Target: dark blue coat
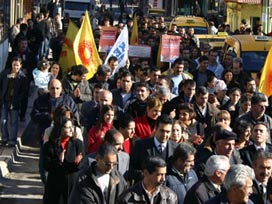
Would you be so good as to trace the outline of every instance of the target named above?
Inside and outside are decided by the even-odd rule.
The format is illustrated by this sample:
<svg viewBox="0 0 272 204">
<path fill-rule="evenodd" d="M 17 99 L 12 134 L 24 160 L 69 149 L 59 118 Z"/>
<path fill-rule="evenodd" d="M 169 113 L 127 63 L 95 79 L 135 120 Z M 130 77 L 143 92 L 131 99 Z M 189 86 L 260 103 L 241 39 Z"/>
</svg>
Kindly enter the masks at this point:
<svg viewBox="0 0 272 204">
<path fill-rule="evenodd" d="M 50 102 L 50 94 L 48 93 L 38 97 L 34 102 L 33 107 L 31 114 L 31 119 L 38 123 L 40 127 L 44 130 L 51 125 L 51 121 L 52 121 L 50 114 L 52 113 Z M 56 107 L 60 105 L 65 105 L 69 107 L 72 111 L 74 115 L 74 123 L 79 126 L 79 116 L 77 107 L 75 103 L 71 97 L 65 94 L 62 94 L 58 99 L 57 97 L 56 106 Z"/>
<path fill-rule="evenodd" d="M 125 108 L 123 104 L 123 99 L 122 94 L 121 96 L 122 90 L 120 89 L 115 89 L 111 90 L 113 97 L 113 104 L 120 107 L 122 109 L 124 109 Z M 132 91 L 131 94 L 127 101 L 128 101 L 134 98 Z"/>
<path fill-rule="evenodd" d="M 178 198 L 178 204 L 183 204 L 186 194 L 189 190 L 198 180 L 197 176 L 194 170 L 191 169 L 189 172 L 183 175 L 179 175 L 173 168 L 171 169 L 169 169 L 169 170 L 166 177 L 166 185 L 177 194 Z"/>
</svg>

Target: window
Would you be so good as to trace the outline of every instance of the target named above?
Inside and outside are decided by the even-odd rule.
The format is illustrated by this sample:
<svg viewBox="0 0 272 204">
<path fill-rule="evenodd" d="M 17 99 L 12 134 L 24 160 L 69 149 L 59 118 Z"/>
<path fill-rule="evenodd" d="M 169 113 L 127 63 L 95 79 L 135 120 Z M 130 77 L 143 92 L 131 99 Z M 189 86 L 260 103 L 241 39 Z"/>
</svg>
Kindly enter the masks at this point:
<svg viewBox="0 0 272 204">
<path fill-rule="evenodd" d="M 90 9 L 90 3 L 86 3 L 70 2 L 66 2 L 65 5 L 65 10 L 76 10 L 83 11 L 83 12 L 87 10 L 89 11 Z"/>
<path fill-rule="evenodd" d="M 268 52 L 259 52 L 255 51 L 257 52 L 241 52 L 241 56 L 243 59 L 243 66 L 244 70 L 251 72 L 257 72 L 261 71 L 262 68 L 266 59 Z"/>
<path fill-rule="evenodd" d="M 0 0 L 0 42 L 4 40 L 4 38 L 5 40 L 8 34 L 9 24 L 10 17 L 9 13 L 10 7 L 10 1 L 2 0 Z"/>
</svg>

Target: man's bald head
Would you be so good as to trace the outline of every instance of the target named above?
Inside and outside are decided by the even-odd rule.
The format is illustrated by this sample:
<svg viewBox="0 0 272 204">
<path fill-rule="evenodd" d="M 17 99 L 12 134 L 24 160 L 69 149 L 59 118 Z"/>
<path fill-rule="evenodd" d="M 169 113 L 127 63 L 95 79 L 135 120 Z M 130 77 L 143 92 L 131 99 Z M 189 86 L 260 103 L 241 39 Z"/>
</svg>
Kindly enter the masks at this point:
<svg viewBox="0 0 272 204">
<path fill-rule="evenodd" d="M 108 90 L 104 90 L 100 92 L 99 95 L 99 104 L 100 106 L 105 105 L 111 105 L 113 100 L 113 98 L 112 93 Z"/>
<path fill-rule="evenodd" d="M 61 82 L 57 79 L 52 79 L 49 83 L 48 87 L 49 93 L 52 98 L 59 98 L 61 94 L 62 90 L 62 86 Z"/>
</svg>

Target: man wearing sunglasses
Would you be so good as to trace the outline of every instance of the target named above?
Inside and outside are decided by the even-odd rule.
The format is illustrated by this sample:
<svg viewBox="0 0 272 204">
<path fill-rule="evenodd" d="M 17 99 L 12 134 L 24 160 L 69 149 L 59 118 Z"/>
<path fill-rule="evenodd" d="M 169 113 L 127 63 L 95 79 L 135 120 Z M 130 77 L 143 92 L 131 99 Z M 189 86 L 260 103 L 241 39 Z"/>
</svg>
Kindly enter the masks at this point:
<svg viewBox="0 0 272 204">
<path fill-rule="evenodd" d="M 122 176 L 115 167 L 117 164 L 117 154 L 118 152 L 114 146 L 107 144 L 102 144 L 99 148 L 97 152 L 95 157 L 96 161 L 92 163 L 90 167 L 79 175 L 78 179 L 75 184 L 71 194 L 69 200 L 68 204 L 80 204 L 84 203 L 103 204 L 107 204 L 116 203 L 116 199 L 123 191 L 126 187 L 126 182 Z"/>
</svg>

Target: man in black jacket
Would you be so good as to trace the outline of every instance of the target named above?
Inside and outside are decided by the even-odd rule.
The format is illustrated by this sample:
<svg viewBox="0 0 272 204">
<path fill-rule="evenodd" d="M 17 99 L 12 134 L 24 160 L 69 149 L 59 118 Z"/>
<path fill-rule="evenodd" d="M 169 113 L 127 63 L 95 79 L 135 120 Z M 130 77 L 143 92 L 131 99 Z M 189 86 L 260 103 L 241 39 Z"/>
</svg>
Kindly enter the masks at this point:
<svg viewBox="0 0 272 204">
<path fill-rule="evenodd" d="M 227 173 L 223 184 L 224 186 L 224 190 L 219 194 L 207 201 L 205 204 L 225 204 L 236 203 L 253 204 L 253 203 L 249 198 L 249 196 L 252 192 L 252 186 L 253 182 L 252 181 L 254 178 L 254 171 L 248 166 L 241 164 L 237 164 L 239 165 L 235 165 L 231 166 Z"/>
<path fill-rule="evenodd" d="M 158 118 L 157 123 L 157 127 L 154 136 L 146 139 L 138 140 L 136 142 L 134 146 L 130 155 L 129 179 L 130 180 L 138 181 L 142 179 L 142 163 L 147 157 L 154 156 L 158 156 L 165 160 L 165 161 L 169 162 L 169 158 L 173 155 L 174 151 L 177 146 L 177 143 L 173 142 L 174 141 L 169 140 L 171 134 L 172 128 L 172 120 L 170 116 L 164 114 Z"/>
<path fill-rule="evenodd" d="M 143 116 L 146 112 L 147 105 L 150 94 L 150 88 L 147 82 L 138 82 L 136 85 L 136 97 L 128 101 L 125 107 L 125 112 L 130 114 L 133 118 Z"/>
<path fill-rule="evenodd" d="M 253 181 L 253 192 L 250 196 L 250 199 L 255 203 L 261 204 L 265 204 L 267 203 L 268 187 L 268 182 L 271 176 L 272 164 L 272 154 L 268 152 L 258 152 L 258 153 L 254 155 L 253 163 L 253 167 L 255 175 L 255 179 Z"/>
<path fill-rule="evenodd" d="M 205 177 L 192 186 L 188 192 L 187 193 L 184 202 L 186 204 L 203 204 L 207 201 L 221 192 L 221 186 L 223 183 L 225 176 L 227 172 L 230 167 L 229 159 L 225 156 L 219 155 L 214 155 L 210 157 L 206 163 L 205 168 Z"/>
<path fill-rule="evenodd" d="M 111 204 L 115 204 L 117 199 L 120 195 L 126 188 L 126 183 L 124 179 L 118 171 L 114 166 L 117 165 L 117 151 L 115 147 L 111 145 L 107 144 L 102 144 L 98 150 L 96 156 L 95 155 L 96 162 L 93 162 L 90 167 L 79 175 L 78 179 L 75 184 L 71 194 L 69 200 L 68 204 L 90 204 L 88 203 L 97 204 L 104 204 L 102 203 Z"/>
<path fill-rule="evenodd" d="M 251 98 L 251 110 L 248 112 L 240 116 L 237 120 L 239 121 L 243 120 L 247 122 L 253 126 L 258 122 L 262 122 L 266 124 L 269 134 L 272 129 L 272 118 L 268 115 L 265 113 L 267 105 L 268 105 L 268 100 L 266 96 L 262 93 L 254 93 L 252 97 Z M 270 135 L 267 139 L 268 143 L 271 143 L 271 137 Z"/>
<path fill-rule="evenodd" d="M 222 127 L 221 129 L 219 128 L 214 135 L 215 147 L 211 149 L 207 148 L 199 149 L 196 155 L 195 169 L 197 174 L 199 178 L 202 178 L 204 174 L 205 165 L 210 156 L 215 155 L 222 155 L 226 156 L 230 159 L 230 163 L 231 165 L 238 164 L 242 163 L 239 153 L 235 148 L 235 140 L 237 139 L 237 135 L 234 133 Z"/>
<path fill-rule="evenodd" d="M 240 150 L 240 155 L 243 162 L 243 164 L 253 167 L 253 157 L 257 152 L 261 152 L 263 151 L 268 152 L 272 152 L 272 145 L 268 143 L 267 144 L 268 137 L 270 137 L 269 131 L 267 126 L 266 123 L 262 122 L 257 122 L 253 127 L 253 128 L 251 136 L 253 142 L 254 143 Z"/>
</svg>

